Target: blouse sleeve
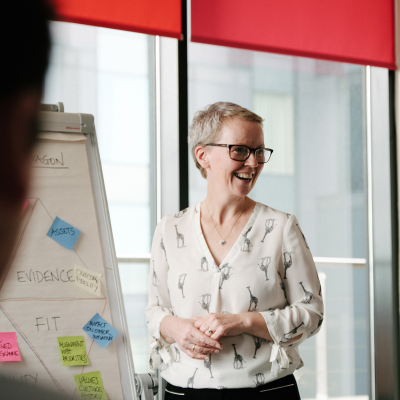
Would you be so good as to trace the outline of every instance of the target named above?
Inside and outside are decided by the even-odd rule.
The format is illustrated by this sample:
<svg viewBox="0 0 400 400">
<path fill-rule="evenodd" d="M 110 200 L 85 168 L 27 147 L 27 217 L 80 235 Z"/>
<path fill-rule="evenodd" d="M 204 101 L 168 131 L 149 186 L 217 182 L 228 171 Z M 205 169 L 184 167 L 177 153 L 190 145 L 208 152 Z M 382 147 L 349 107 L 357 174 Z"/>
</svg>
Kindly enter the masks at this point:
<svg viewBox="0 0 400 400">
<path fill-rule="evenodd" d="M 287 222 L 283 236 L 281 260 L 278 269 L 281 279 L 281 286 L 286 296 L 288 304 L 285 309 L 278 309 L 266 311 L 261 313 L 266 321 L 271 336 L 274 342 L 270 361 L 279 364 L 281 368 L 286 368 L 291 361 L 285 352 L 289 346 L 297 346 L 311 336 L 316 334 L 320 329 L 323 319 L 323 302 L 321 292 L 321 287 L 314 261 L 306 240 L 301 230 L 296 217 L 292 214 Z M 289 344 L 287 342 L 298 335 L 302 335 L 299 339 Z"/>
<path fill-rule="evenodd" d="M 164 243 L 163 236 L 166 219 L 168 217 L 164 217 L 157 226 L 154 234 L 151 252 L 149 286 L 149 298 L 148 305 L 146 309 L 146 320 L 150 337 L 150 369 L 154 371 L 163 363 L 167 364 L 171 362 L 171 358 L 169 349 L 170 344 L 165 341 L 161 334 L 160 329 L 161 322 L 164 317 L 168 315 L 173 315 L 173 312 L 167 283 L 168 271 L 167 255 Z"/>
</svg>

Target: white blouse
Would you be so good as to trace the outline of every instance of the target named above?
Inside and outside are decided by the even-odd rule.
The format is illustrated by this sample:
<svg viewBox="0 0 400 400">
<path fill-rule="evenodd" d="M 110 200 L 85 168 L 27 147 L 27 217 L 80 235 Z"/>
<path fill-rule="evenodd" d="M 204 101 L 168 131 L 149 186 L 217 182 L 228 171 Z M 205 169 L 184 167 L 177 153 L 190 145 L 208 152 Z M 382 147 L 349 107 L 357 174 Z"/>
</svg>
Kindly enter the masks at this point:
<svg viewBox="0 0 400 400">
<path fill-rule="evenodd" d="M 151 254 L 149 302 L 146 313 L 151 342 L 150 369 L 160 368 L 162 378 L 175 386 L 195 388 L 242 388 L 258 386 L 290 374 L 303 365 L 297 346 L 319 330 L 323 320 L 323 306 L 320 283 L 310 250 L 295 216 L 278 211 L 257 202 L 253 213 L 238 239 L 219 267 L 215 263 L 204 238 L 200 223 L 200 204 L 188 208 L 174 215 L 164 217 L 156 227 Z M 196 316 L 201 317 L 209 313 L 241 313 L 250 311 L 262 313 L 274 342 L 246 334 L 230 337 L 224 337 L 219 340 L 223 347 L 219 354 L 213 354 L 208 361 L 192 359 L 179 349 L 178 344 L 168 345 L 160 334 L 160 323 L 165 316 L 170 315 L 190 319 Z M 301 334 L 301 338 L 292 344 L 286 344 L 290 339 Z"/>
</svg>

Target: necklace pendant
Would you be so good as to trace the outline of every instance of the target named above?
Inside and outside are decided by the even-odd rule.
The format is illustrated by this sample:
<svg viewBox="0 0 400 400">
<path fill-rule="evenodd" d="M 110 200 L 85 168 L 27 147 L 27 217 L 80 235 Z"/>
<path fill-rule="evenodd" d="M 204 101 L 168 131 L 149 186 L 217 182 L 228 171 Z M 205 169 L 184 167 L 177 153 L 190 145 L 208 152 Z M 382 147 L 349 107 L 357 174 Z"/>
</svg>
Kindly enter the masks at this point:
<svg viewBox="0 0 400 400">
<path fill-rule="evenodd" d="M 219 243 L 221 244 L 219 245 L 223 245 L 222 246 L 226 244 L 226 242 L 225 241 L 221 239 Z"/>
</svg>

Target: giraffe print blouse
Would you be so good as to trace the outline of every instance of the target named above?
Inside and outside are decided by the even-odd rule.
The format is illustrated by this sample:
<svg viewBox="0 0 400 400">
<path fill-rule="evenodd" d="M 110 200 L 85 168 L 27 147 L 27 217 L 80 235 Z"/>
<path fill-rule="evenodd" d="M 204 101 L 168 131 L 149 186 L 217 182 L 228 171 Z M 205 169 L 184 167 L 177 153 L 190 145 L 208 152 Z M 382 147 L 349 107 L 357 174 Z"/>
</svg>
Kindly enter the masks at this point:
<svg viewBox="0 0 400 400">
<path fill-rule="evenodd" d="M 195 388 L 242 388 L 259 386 L 292 373 L 303 365 L 298 349 L 298 345 L 319 331 L 323 318 L 323 304 L 320 284 L 314 262 L 306 240 L 295 216 L 278 211 L 256 202 L 253 213 L 238 239 L 219 267 L 214 261 L 202 233 L 200 222 L 200 204 L 188 208 L 174 215 L 164 217 L 156 227 L 151 254 L 149 303 L 146 312 L 151 347 L 150 370 L 160 369 L 162 377 L 175 386 Z M 167 314 L 190 319 L 195 316 L 203 316 L 207 313 L 240 313 L 249 312 L 261 312 L 266 322 L 273 342 L 247 334 L 220 338 L 224 350 L 211 356 L 209 361 L 191 359 L 175 344 L 166 343 L 160 333 L 160 322 Z M 301 334 L 302 338 L 291 344 L 286 344 L 290 339 Z"/>
</svg>

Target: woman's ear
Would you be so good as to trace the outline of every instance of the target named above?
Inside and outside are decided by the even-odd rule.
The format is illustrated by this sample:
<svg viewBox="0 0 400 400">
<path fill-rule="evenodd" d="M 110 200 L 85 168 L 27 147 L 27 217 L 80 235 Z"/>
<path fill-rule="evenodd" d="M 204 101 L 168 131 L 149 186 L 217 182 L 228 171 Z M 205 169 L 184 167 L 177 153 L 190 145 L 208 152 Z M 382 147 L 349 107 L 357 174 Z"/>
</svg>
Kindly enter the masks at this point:
<svg viewBox="0 0 400 400">
<path fill-rule="evenodd" d="M 202 168 L 206 169 L 210 166 L 209 165 L 207 154 L 205 147 L 206 146 L 197 146 L 195 150 L 195 155 L 198 162 Z"/>
</svg>

